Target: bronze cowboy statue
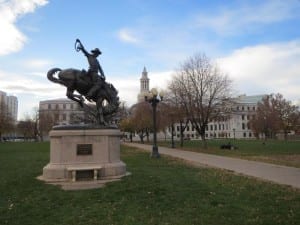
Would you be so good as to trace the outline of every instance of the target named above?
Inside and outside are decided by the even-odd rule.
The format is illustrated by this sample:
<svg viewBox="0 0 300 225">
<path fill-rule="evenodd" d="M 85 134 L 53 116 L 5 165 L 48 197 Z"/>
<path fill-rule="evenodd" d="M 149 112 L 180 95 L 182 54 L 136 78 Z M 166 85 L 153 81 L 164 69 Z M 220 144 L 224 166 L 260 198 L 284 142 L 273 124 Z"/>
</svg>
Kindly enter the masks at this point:
<svg viewBox="0 0 300 225">
<path fill-rule="evenodd" d="M 108 118 L 117 112 L 119 106 L 119 102 L 118 93 L 112 84 L 106 82 L 104 73 L 100 64 L 97 58 L 102 52 L 97 48 L 88 53 L 78 38 L 75 43 L 75 47 L 76 51 L 82 51 L 87 58 L 89 65 L 88 71 L 82 70 L 72 69 L 65 69 L 55 68 L 48 70 L 47 77 L 50 81 L 61 84 L 67 87 L 67 92 L 66 94 L 68 98 L 75 101 L 79 103 L 81 107 L 87 106 L 84 102 L 84 97 L 89 101 L 95 102 L 97 111 L 96 116 L 97 123 L 100 125 L 106 125 L 109 123 Z M 76 90 L 80 95 L 74 93 Z"/>
</svg>

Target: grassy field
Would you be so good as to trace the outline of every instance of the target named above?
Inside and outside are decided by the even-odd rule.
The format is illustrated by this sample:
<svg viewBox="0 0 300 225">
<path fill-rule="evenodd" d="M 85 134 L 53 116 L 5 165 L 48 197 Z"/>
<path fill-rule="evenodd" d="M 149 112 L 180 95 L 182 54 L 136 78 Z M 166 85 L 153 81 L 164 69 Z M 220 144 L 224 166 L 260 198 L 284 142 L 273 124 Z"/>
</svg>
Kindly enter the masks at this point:
<svg viewBox="0 0 300 225">
<path fill-rule="evenodd" d="M 236 157 L 245 159 L 261 161 L 283 165 L 296 167 L 300 168 L 300 141 L 289 141 L 269 140 L 265 142 L 261 140 L 209 140 L 207 149 L 203 149 L 201 141 L 196 141 L 193 140 L 189 141 L 184 141 L 184 148 L 181 148 L 179 142 L 176 142 L 176 148 L 180 148 L 184 150 L 206 153 L 220 155 L 225 156 Z M 220 149 L 220 145 L 229 143 L 229 142 L 233 145 L 238 147 L 238 149 L 232 150 L 228 150 Z M 170 142 L 160 142 L 160 145 L 165 146 L 170 146 Z"/>
<path fill-rule="evenodd" d="M 132 175 L 124 178 L 122 181 L 111 183 L 100 189 L 80 191 L 63 191 L 58 187 L 46 184 L 34 178 L 42 174 L 42 168 L 49 162 L 49 143 L 0 143 L 0 224 L 21 225 L 68 225 L 72 224 L 81 225 L 116 224 L 125 225 L 134 224 L 138 225 L 157 224 L 183 225 L 200 224 L 228 224 L 232 225 L 255 224 L 281 224 L 294 225 L 299 224 L 300 218 L 300 191 L 246 177 L 238 176 L 224 171 L 206 168 L 197 168 L 191 167 L 177 160 L 166 157 L 156 160 L 149 158 L 149 154 L 126 147 L 122 147 L 121 153 L 122 157 Z"/>
</svg>

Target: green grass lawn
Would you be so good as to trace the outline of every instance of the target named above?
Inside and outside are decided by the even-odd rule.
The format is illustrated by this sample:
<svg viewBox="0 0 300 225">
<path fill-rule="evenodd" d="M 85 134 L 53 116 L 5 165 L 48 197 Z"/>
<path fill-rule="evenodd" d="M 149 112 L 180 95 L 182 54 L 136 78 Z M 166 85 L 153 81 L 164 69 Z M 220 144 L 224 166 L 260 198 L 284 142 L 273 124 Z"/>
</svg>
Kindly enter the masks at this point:
<svg viewBox="0 0 300 225">
<path fill-rule="evenodd" d="M 229 172 L 206 168 L 194 168 L 178 160 L 166 157 L 159 159 L 150 159 L 149 154 L 129 147 L 122 147 L 121 151 L 122 159 L 127 165 L 128 170 L 133 174 L 124 178 L 119 182 L 110 183 L 103 188 L 83 191 L 63 191 L 59 187 L 45 184 L 35 178 L 42 174 L 42 169 L 49 161 L 49 143 L 0 143 L 0 224 L 21 225 L 69 225 L 118 224 L 122 225 L 133 224 L 139 225 L 156 224 L 184 225 L 197 224 L 228 224 L 232 225 L 255 224 L 284 224 L 291 225 L 300 223 L 300 191 L 288 187 L 269 183 L 246 177 L 237 176 Z"/>
<path fill-rule="evenodd" d="M 219 155 L 226 156 L 242 158 L 244 159 L 255 160 L 272 163 L 283 165 L 296 167 L 300 168 L 300 141 L 289 141 L 269 140 L 265 142 L 262 140 L 234 140 L 230 139 L 226 140 L 219 140 L 208 140 L 208 148 L 204 149 L 202 146 L 202 142 L 198 140 L 185 141 L 183 148 L 181 148 L 179 142 L 176 142 L 176 148 L 180 148 L 184 150 L 206 153 Z M 220 149 L 220 145 L 228 143 L 229 142 L 239 148 L 235 150 L 228 150 Z M 160 145 L 165 146 L 170 146 L 170 141 L 166 142 L 160 142 Z"/>
</svg>

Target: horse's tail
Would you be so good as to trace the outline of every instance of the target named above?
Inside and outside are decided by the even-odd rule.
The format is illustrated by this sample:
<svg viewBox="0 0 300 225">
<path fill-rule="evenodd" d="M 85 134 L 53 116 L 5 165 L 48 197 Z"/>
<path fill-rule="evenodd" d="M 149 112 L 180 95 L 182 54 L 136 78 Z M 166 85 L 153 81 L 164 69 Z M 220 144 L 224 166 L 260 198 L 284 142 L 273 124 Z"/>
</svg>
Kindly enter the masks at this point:
<svg viewBox="0 0 300 225">
<path fill-rule="evenodd" d="M 47 78 L 51 81 L 55 83 L 63 84 L 61 83 L 63 82 L 59 79 L 53 76 L 56 74 L 56 73 L 61 71 L 61 69 L 59 68 L 53 68 L 49 70 L 47 74 Z"/>
</svg>

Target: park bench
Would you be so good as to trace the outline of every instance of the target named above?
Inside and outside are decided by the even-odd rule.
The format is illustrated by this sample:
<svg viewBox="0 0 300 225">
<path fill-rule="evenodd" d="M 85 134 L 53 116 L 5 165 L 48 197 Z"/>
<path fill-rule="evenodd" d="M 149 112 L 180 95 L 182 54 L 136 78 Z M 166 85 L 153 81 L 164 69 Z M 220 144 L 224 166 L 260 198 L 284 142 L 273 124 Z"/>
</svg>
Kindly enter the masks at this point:
<svg viewBox="0 0 300 225">
<path fill-rule="evenodd" d="M 80 166 L 74 167 L 75 166 L 71 167 L 67 167 L 67 171 L 71 173 L 71 178 L 74 183 L 77 179 L 77 171 L 93 171 L 93 179 L 96 180 L 98 179 L 98 176 L 99 172 L 102 168 L 102 166 Z"/>
</svg>

